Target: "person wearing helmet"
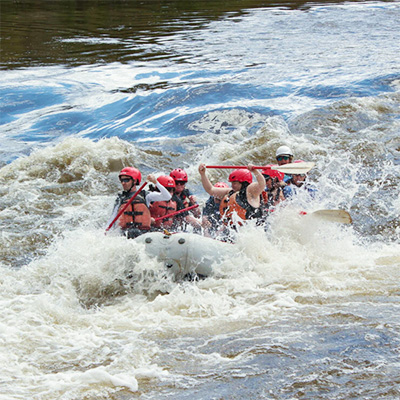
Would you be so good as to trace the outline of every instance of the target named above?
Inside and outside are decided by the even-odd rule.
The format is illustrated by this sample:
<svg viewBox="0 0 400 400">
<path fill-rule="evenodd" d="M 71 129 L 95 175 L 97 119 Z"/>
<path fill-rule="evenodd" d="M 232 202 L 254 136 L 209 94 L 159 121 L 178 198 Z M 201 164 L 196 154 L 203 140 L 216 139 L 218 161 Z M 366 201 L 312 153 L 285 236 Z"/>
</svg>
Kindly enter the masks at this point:
<svg viewBox="0 0 400 400">
<path fill-rule="evenodd" d="M 279 203 L 285 199 L 283 192 L 281 183 L 283 182 L 284 177 L 284 173 L 271 169 L 272 165 L 268 165 L 262 170 L 262 174 L 265 179 L 265 189 L 262 194 L 264 202 L 263 205 L 263 211 L 266 211 L 265 216 L 268 216 L 268 211 L 277 206 Z"/>
<path fill-rule="evenodd" d="M 248 165 L 247 169 L 238 169 L 233 171 L 229 176 L 229 180 L 232 188 L 213 187 L 206 174 L 206 169 L 205 164 L 200 164 L 199 171 L 204 189 L 211 195 L 222 198 L 220 206 L 220 212 L 224 222 L 230 225 L 235 225 L 236 221 L 241 226 L 243 220 L 258 218 L 262 215 L 260 207 L 262 202 L 261 194 L 265 186 L 265 181 L 260 171 L 251 164 Z M 252 172 L 255 176 L 258 182 L 252 182 Z"/>
<path fill-rule="evenodd" d="M 202 214 L 202 226 L 204 231 L 204 235 L 208 237 L 216 237 L 217 233 L 221 227 L 221 222 L 220 205 L 222 198 L 217 196 L 210 196 L 206 202 Z M 218 182 L 212 186 L 218 188 L 229 188 L 228 184 L 224 182 Z"/>
<path fill-rule="evenodd" d="M 152 226 L 157 230 L 161 230 L 165 229 L 172 230 L 176 230 L 182 217 L 186 216 L 187 212 L 174 216 L 157 221 L 154 220 L 156 219 L 172 213 L 176 211 L 182 210 L 184 207 L 183 202 L 176 196 L 175 191 L 176 185 L 174 179 L 170 176 L 164 175 L 157 178 L 157 181 L 170 193 L 171 197 L 169 200 L 164 200 L 151 202 L 150 207 L 150 211 L 152 219 Z M 158 191 L 158 188 L 153 190 Z"/>
<path fill-rule="evenodd" d="M 276 151 L 276 159 L 279 166 L 284 165 L 291 163 L 292 163 L 293 157 L 293 152 L 288 146 L 284 145 L 279 147 Z M 289 175 L 285 175 L 283 179 L 282 183 L 286 183 L 289 180 L 291 176 Z"/>
<path fill-rule="evenodd" d="M 283 189 L 283 194 L 286 199 L 292 198 L 295 194 L 300 194 L 302 190 L 307 192 L 313 199 L 316 194 L 316 188 L 306 180 L 307 176 L 306 174 L 291 174 L 289 179 L 286 181 L 286 185 Z M 295 160 L 294 163 L 299 163 L 304 162 L 303 160 Z"/>
<path fill-rule="evenodd" d="M 170 193 L 157 181 L 154 175 L 150 174 L 146 179 L 155 184 L 159 190 L 159 193 L 155 192 L 149 193 L 143 190 L 140 192 L 118 219 L 118 225 L 127 238 L 134 238 L 144 233 L 150 229 L 151 223 L 151 218 L 149 206 L 152 201 L 161 200 L 169 200 L 171 197 Z M 119 174 L 119 179 L 123 188 L 123 192 L 119 194 L 116 200 L 113 213 L 110 219 L 112 221 L 117 214 L 137 191 L 137 186 L 141 181 L 141 174 L 138 169 L 131 167 L 124 167 Z"/>
<path fill-rule="evenodd" d="M 186 186 L 188 179 L 187 172 L 180 168 L 178 168 L 171 171 L 170 175 L 175 181 L 176 186 L 175 191 L 176 196 L 183 202 L 185 208 L 198 204 L 196 198 Z M 201 228 L 201 224 L 197 218 L 201 217 L 201 212 L 199 208 L 195 208 L 185 214 L 183 214 L 184 218 L 183 219 L 181 215 L 179 218 L 182 224 L 181 228 L 186 231 L 186 227 L 185 225 L 189 224 L 194 228 L 195 232 L 199 232 Z"/>
<path fill-rule="evenodd" d="M 291 149 L 287 146 L 283 145 L 284 146 L 280 146 L 276 151 L 276 159 L 278 163 L 278 165 L 284 165 L 292 162 L 293 158 L 293 153 Z"/>
<path fill-rule="evenodd" d="M 188 180 L 188 175 L 182 168 L 178 168 L 171 171 L 170 175 L 174 180 L 176 185 L 175 192 L 176 196 L 181 199 L 185 207 L 186 208 L 197 204 L 196 197 L 191 193 L 189 189 L 186 188 L 186 184 Z M 199 218 L 201 214 L 200 208 L 196 208 L 190 211 L 197 218 Z M 196 221 L 189 219 L 191 223 L 197 225 Z"/>
</svg>

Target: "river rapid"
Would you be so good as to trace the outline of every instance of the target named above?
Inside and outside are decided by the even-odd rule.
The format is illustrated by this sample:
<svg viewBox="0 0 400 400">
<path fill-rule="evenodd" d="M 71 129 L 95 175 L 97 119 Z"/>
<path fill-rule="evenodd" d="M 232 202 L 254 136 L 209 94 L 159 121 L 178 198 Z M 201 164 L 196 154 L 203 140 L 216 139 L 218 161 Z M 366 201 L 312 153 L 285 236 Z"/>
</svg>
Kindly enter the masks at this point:
<svg viewBox="0 0 400 400">
<path fill-rule="evenodd" d="M 1 0 L 0 149 L 0 376 L 0 400 L 263 399 L 400 399 L 400 194 L 400 2 L 342 2 L 168 1 L 152 2 L 60 1 L 52 2 Z M 196 282 L 175 282 L 160 263 L 145 254 L 144 247 L 117 235 L 103 235 L 119 188 L 118 171 L 129 164 L 147 173 L 167 174 L 174 168 L 183 167 L 189 175 L 188 185 L 202 206 L 208 197 L 202 187 L 197 168 L 201 162 L 212 165 L 273 164 L 276 148 L 283 144 L 291 146 L 297 159 L 317 162 L 308 177 L 319 188 L 316 200 L 298 199 L 270 216 L 268 230 L 250 224 L 242 229 L 231 256 L 213 265 L 213 276 Z M 309 212 L 322 209 L 346 209 L 354 220 L 350 226 L 298 215 L 299 209 Z M 228 170 L 208 170 L 211 182 L 227 181 Z"/>
</svg>

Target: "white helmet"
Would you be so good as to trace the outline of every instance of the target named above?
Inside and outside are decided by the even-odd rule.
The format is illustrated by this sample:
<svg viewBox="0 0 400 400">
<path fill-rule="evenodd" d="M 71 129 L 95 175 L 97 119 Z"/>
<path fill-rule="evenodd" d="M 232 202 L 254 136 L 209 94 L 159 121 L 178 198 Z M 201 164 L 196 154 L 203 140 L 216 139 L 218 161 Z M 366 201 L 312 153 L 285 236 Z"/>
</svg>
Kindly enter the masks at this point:
<svg viewBox="0 0 400 400">
<path fill-rule="evenodd" d="M 284 155 L 290 155 L 288 156 L 293 157 L 293 154 L 291 150 L 288 146 L 283 145 L 278 148 L 276 152 L 276 157 Z"/>
</svg>

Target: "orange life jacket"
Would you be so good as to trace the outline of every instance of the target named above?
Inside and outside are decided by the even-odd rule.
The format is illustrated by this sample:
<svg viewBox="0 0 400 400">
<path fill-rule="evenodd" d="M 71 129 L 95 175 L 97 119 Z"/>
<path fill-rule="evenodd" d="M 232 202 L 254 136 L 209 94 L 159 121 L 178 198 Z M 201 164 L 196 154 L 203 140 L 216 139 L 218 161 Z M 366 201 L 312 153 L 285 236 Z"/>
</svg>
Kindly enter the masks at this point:
<svg viewBox="0 0 400 400">
<path fill-rule="evenodd" d="M 223 199 L 220 204 L 220 213 L 222 217 L 224 224 L 231 223 L 233 213 L 235 213 L 243 220 L 261 217 L 262 213 L 260 208 L 256 208 L 250 205 L 247 200 L 246 187 L 238 192 L 230 191 Z M 261 204 L 263 200 L 261 197 Z M 238 225 L 241 225 L 240 221 Z"/>
<path fill-rule="evenodd" d="M 149 230 L 151 223 L 151 218 L 150 211 L 146 204 L 145 197 L 145 193 L 143 190 L 133 201 L 126 209 L 119 218 L 119 223 L 120 227 L 124 230 L 134 227 L 143 230 Z M 126 204 L 130 200 L 127 198 L 123 199 L 118 211 L 122 209 Z"/>
<path fill-rule="evenodd" d="M 172 199 L 168 201 L 156 201 L 151 204 L 150 209 L 151 217 L 156 218 L 162 217 L 175 211 L 177 211 L 177 202 Z M 172 217 L 157 221 L 152 225 L 156 227 L 161 227 L 170 228 L 174 221 Z"/>
</svg>

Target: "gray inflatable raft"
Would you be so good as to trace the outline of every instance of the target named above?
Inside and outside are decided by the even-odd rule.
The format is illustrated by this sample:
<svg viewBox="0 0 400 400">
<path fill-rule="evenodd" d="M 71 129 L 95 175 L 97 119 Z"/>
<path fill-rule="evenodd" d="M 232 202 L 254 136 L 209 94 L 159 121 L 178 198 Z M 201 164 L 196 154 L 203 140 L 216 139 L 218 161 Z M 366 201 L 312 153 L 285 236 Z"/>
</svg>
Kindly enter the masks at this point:
<svg viewBox="0 0 400 400">
<path fill-rule="evenodd" d="M 166 268 L 174 275 L 175 279 L 180 280 L 188 276 L 195 274 L 206 277 L 212 274 L 214 265 L 222 262 L 225 257 L 232 256 L 233 244 L 223 242 L 195 234 L 181 232 L 183 233 L 166 234 L 159 232 L 151 232 L 142 235 L 133 240 L 144 244 L 146 253 L 152 257 L 157 257 L 158 261 L 163 262 Z"/>
</svg>

